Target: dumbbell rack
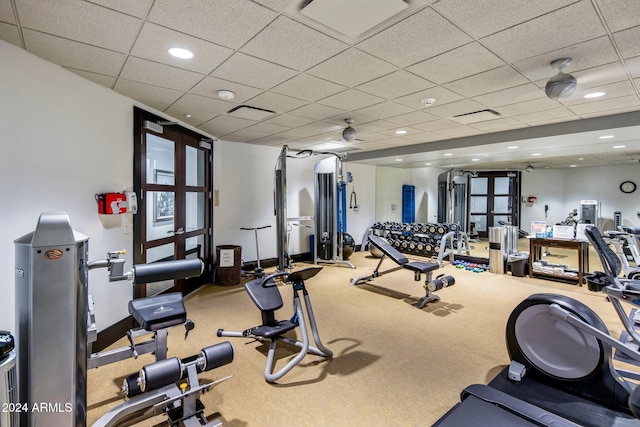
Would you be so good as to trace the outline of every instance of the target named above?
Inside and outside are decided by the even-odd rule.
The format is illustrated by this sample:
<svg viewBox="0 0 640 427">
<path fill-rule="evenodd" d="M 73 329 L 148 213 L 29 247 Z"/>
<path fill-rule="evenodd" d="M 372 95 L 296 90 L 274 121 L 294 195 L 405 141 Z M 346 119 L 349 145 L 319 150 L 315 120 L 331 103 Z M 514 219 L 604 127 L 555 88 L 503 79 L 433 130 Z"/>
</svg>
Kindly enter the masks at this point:
<svg viewBox="0 0 640 427">
<path fill-rule="evenodd" d="M 370 229 L 377 235 L 383 237 L 387 240 L 389 244 L 402 252 L 436 259 L 441 266 L 444 259 L 448 257 L 451 262 L 454 260 L 454 248 L 457 241 L 457 236 L 459 229 L 458 224 L 452 223 L 408 223 L 386 222 L 382 223 L 378 222 L 373 225 Z"/>
</svg>

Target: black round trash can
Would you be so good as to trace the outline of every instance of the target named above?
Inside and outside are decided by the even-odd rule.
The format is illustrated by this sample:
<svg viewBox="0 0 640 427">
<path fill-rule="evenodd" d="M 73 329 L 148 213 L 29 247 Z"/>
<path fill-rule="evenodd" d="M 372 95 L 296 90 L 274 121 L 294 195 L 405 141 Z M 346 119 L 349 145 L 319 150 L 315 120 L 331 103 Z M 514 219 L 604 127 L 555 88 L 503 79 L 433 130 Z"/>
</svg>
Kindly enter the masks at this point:
<svg viewBox="0 0 640 427">
<path fill-rule="evenodd" d="M 512 259 L 510 263 L 512 276 L 519 277 L 526 277 L 528 264 L 528 259 L 524 258 L 519 259 Z"/>
<path fill-rule="evenodd" d="M 231 286 L 240 284 L 241 272 L 241 246 L 231 245 L 221 245 L 216 247 L 216 258 L 217 262 L 216 275 L 216 284 L 224 286 Z"/>
</svg>

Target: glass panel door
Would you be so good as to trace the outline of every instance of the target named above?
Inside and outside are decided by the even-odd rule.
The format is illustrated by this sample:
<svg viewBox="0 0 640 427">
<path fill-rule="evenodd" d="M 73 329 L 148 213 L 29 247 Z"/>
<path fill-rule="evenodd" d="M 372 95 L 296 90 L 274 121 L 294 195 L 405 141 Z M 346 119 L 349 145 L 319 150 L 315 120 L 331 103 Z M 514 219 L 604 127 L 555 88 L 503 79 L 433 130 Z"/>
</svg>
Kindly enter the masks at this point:
<svg viewBox="0 0 640 427">
<path fill-rule="evenodd" d="M 470 206 L 470 222 L 474 223 L 475 228 L 480 238 L 488 238 L 488 228 L 503 224 L 518 225 L 519 221 L 519 174 L 515 172 L 481 172 L 477 177 L 471 177 Z"/>
<path fill-rule="evenodd" d="M 134 295 L 138 297 L 176 290 L 187 293 L 211 279 L 211 208 L 210 204 L 211 168 L 211 147 L 200 135 L 176 125 L 162 126 L 161 131 L 155 126 L 145 126 L 145 121 L 157 121 L 161 119 L 136 108 L 135 112 L 136 134 L 135 166 L 136 192 L 139 196 L 140 209 L 134 220 L 134 243 L 136 248 L 135 259 L 136 264 L 190 258 L 201 258 L 206 264 L 205 272 L 200 278 L 169 281 L 142 286 Z"/>
</svg>

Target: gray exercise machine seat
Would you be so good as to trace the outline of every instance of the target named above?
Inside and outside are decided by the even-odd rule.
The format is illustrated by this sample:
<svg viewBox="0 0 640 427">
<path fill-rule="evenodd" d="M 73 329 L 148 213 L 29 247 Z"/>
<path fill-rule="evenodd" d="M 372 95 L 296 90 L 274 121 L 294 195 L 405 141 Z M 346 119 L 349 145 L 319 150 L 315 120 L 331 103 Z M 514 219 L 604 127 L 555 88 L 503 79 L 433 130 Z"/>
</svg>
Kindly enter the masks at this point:
<svg viewBox="0 0 640 427">
<path fill-rule="evenodd" d="M 381 251 L 388 257 L 403 268 L 419 273 L 427 273 L 438 269 L 440 264 L 434 263 L 416 261 L 410 262 L 408 258 L 392 246 L 387 243 L 384 239 L 378 236 L 371 234 L 369 237 L 369 242 L 375 247 Z"/>
<path fill-rule="evenodd" d="M 186 311 L 181 293 L 177 292 L 172 293 L 131 300 L 128 305 L 129 312 L 132 316 L 141 326 L 144 330 L 152 332 L 174 326 L 186 323 Z"/>
</svg>

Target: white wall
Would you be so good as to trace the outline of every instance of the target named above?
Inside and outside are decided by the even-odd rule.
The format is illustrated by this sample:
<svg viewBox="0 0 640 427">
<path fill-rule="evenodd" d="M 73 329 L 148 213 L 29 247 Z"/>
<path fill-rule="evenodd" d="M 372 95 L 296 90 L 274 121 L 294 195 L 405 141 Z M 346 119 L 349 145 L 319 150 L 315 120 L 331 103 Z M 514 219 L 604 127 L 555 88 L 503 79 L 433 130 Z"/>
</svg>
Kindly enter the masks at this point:
<svg viewBox="0 0 640 427">
<path fill-rule="evenodd" d="M 95 193 L 129 190 L 133 187 L 132 169 L 133 159 L 132 147 L 133 105 L 131 100 L 0 40 L 0 133 L 2 140 L 0 147 L 0 199 L 4 201 L 0 231 L 0 328 L 14 331 L 14 239 L 34 230 L 39 216 L 44 211 L 66 211 L 74 228 L 89 237 L 89 256 L 91 260 L 103 258 L 109 250 L 124 249 L 131 253 L 132 237 L 123 233 L 122 224 L 133 219 L 128 215 L 110 217 L 97 215 Z M 108 283 L 106 270 L 101 269 L 90 272 L 90 292 L 95 299 L 97 322 L 100 329 L 127 316 L 127 302 L 133 294 L 129 282 Z M 126 255 L 127 265 L 131 266 L 131 255 Z"/>
</svg>

